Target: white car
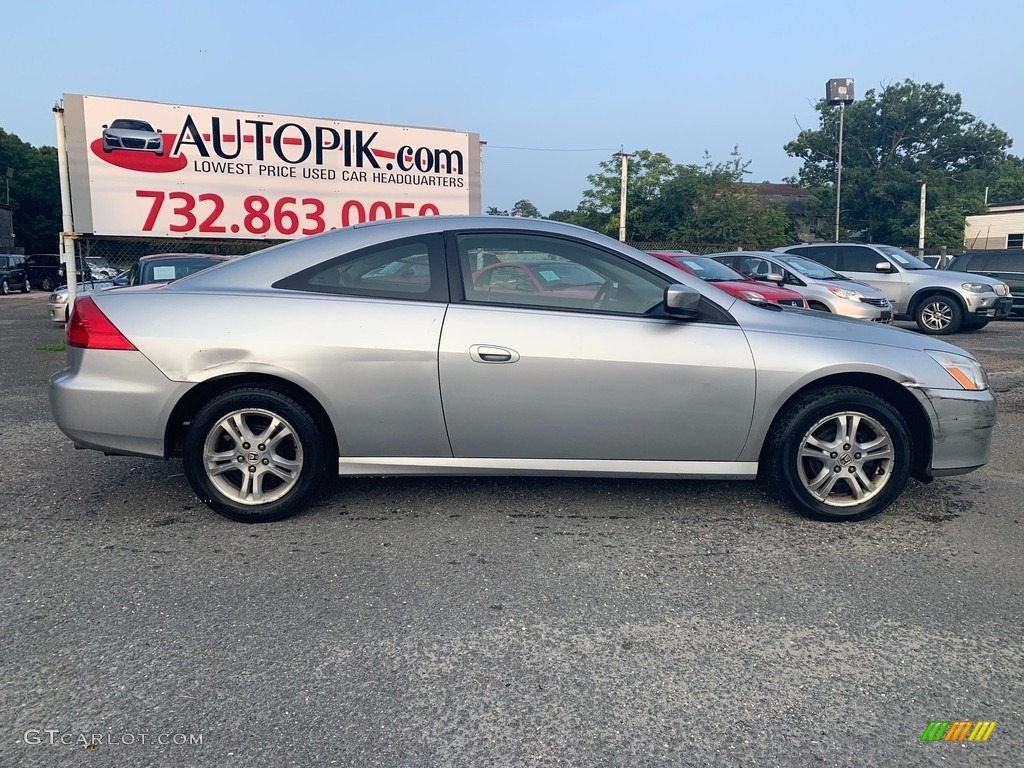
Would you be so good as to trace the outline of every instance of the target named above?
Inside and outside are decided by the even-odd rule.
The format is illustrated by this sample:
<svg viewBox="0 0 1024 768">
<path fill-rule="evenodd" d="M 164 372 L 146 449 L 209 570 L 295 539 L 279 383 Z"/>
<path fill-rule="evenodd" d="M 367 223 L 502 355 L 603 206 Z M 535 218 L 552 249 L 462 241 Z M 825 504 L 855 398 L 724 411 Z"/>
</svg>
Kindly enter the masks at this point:
<svg viewBox="0 0 1024 768">
<path fill-rule="evenodd" d="M 164 153 L 164 147 L 162 133 L 159 129 L 154 129 L 151 124 L 143 120 L 118 118 L 107 125 L 103 125 L 102 140 L 102 148 L 105 153 L 109 153 L 116 149 L 140 151 L 151 151 L 162 157 Z"/>
<path fill-rule="evenodd" d="M 68 289 L 65 285 L 56 289 L 50 294 L 47 305 L 49 316 L 52 321 L 58 323 L 66 323 L 70 316 L 73 303 L 68 301 Z M 127 285 L 127 278 L 128 272 L 124 271 L 111 280 L 91 280 L 80 283 L 76 286 L 76 294 L 80 296 L 119 285 Z"/>
</svg>

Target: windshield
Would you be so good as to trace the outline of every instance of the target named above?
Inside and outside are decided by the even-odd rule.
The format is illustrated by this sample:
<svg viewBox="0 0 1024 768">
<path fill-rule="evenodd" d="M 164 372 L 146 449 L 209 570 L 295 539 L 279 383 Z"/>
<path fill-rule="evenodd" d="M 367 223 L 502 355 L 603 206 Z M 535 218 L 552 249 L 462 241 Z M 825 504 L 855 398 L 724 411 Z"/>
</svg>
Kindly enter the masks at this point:
<svg viewBox="0 0 1024 768">
<path fill-rule="evenodd" d="M 824 280 L 833 280 L 844 279 L 841 275 L 827 267 L 804 257 L 786 254 L 780 254 L 776 258 L 794 271 L 808 278 Z"/>
<path fill-rule="evenodd" d="M 111 129 L 135 130 L 140 131 L 153 132 L 152 126 L 145 121 L 129 119 L 115 119 L 110 125 Z"/>
<path fill-rule="evenodd" d="M 877 248 L 895 261 L 901 267 L 909 270 L 928 269 L 932 269 L 931 266 L 899 248 L 893 246 L 879 245 Z"/>
<path fill-rule="evenodd" d="M 675 258 L 688 268 L 697 276 L 706 282 L 729 281 L 748 281 L 747 277 L 727 266 L 707 257 L 691 256 L 684 256 L 680 255 Z"/>
</svg>

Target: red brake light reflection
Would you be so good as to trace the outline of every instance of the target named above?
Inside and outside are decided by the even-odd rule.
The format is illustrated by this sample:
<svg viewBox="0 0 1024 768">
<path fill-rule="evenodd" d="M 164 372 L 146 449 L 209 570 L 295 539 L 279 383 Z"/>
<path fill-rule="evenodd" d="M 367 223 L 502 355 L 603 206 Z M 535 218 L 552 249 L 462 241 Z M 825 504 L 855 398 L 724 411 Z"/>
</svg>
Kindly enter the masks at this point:
<svg viewBox="0 0 1024 768">
<path fill-rule="evenodd" d="M 66 329 L 66 345 L 88 349 L 127 350 L 135 350 L 134 345 L 126 338 L 97 306 L 91 297 L 77 298 Z"/>
</svg>

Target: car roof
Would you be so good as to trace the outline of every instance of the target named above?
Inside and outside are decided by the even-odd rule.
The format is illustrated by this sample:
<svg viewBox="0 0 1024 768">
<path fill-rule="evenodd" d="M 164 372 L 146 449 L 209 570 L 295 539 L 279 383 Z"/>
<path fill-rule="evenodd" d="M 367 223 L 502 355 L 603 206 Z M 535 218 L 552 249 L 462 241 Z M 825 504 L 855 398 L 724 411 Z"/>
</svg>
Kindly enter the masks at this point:
<svg viewBox="0 0 1024 768">
<path fill-rule="evenodd" d="M 195 259 L 206 259 L 220 261 L 225 261 L 235 257 L 223 254 L 191 253 L 176 252 L 174 253 L 150 254 L 139 258 L 139 263 L 146 263 L 156 260 L 172 260 Z"/>
</svg>

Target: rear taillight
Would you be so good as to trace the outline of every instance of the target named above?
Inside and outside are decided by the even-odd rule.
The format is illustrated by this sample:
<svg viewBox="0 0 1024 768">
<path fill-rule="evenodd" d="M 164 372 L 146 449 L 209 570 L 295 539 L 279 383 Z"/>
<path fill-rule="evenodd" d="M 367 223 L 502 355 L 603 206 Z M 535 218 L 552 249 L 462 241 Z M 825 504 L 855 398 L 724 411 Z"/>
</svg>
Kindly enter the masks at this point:
<svg viewBox="0 0 1024 768">
<path fill-rule="evenodd" d="M 66 345 L 88 349 L 125 350 L 136 350 L 134 346 L 114 325 L 96 305 L 92 297 L 87 296 L 76 299 L 72 313 L 66 328 Z"/>
</svg>

